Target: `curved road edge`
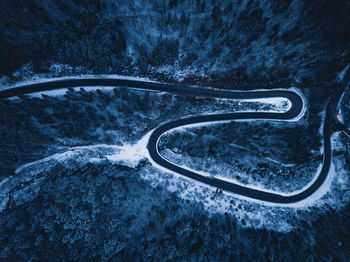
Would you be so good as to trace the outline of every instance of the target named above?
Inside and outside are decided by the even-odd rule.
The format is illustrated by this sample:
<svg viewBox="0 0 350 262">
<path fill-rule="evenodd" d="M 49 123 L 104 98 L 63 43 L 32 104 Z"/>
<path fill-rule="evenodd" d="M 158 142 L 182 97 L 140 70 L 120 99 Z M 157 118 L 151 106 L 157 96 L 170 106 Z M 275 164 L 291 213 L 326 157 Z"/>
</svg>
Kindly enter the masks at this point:
<svg viewBox="0 0 350 262">
<path fill-rule="evenodd" d="M 165 123 L 154 129 L 149 138 L 147 146 L 150 156 L 155 163 L 166 169 L 181 175 L 208 185 L 216 187 L 235 194 L 255 200 L 271 203 L 282 204 L 287 204 L 299 202 L 313 195 L 322 185 L 325 181 L 330 170 L 332 149 L 330 139 L 332 132 L 331 128 L 332 116 L 334 109 L 334 101 L 338 101 L 342 93 L 336 98 L 332 98 L 327 106 L 323 129 L 324 151 L 322 168 L 316 179 L 311 185 L 301 192 L 289 195 L 269 192 L 262 190 L 253 189 L 248 186 L 244 186 L 215 178 L 208 177 L 179 166 L 162 157 L 158 150 L 158 143 L 161 136 L 165 133 L 172 129 L 192 124 L 222 121 L 247 120 L 280 120 L 284 121 L 293 120 L 303 112 L 304 107 L 304 103 L 303 99 L 299 93 L 294 91 L 286 90 L 240 91 L 218 90 L 206 88 L 199 88 L 180 86 L 162 83 L 133 80 L 105 78 L 90 78 L 64 79 L 33 83 L 29 83 L 0 91 L 0 99 L 13 97 L 31 93 L 61 89 L 65 88 L 107 86 L 124 87 L 152 91 L 156 91 L 174 93 L 183 95 L 200 96 L 216 98 L 239 99 L 273 98 L 278 97 L 286 98 L 291 101 L 292 106 L 286 113 L 260 112 L 243 112 L 195 116 L 176 120 Z"/>
</svg>

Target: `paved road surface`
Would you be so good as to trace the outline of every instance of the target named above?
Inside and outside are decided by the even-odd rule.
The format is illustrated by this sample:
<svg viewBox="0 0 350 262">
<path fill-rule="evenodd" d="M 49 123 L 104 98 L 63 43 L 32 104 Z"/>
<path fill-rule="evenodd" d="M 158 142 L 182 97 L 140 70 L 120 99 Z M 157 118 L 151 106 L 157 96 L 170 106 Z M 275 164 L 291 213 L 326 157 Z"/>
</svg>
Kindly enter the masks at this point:
<svg viewBox="0 0 350 262">
<path fill-rule="evenodd" d="M 292 120 L 300 115 L 303 109 L 303 100 L 298 93 L 290 90 L 246 91 L 248 92 L 209 89 L 179 86 L 168 84 L 131 80 L 104 78 L 88 78 L 82 79 L 55 80 L 38 83 L 32 83 L 0 91 L 0 99 L 23 95 L 35 92 L 52 90 L 73 87 L 86 87 L 107 86 L 124 87 L 173 93 L 182 95 L 199 96 L 217 98 L 240 99 L 248 99 L 281 97 L 289 99 L 292 104 L 290 110 L 284 113 L 264 112 L 248 112 L 205 115 L 184 118 L 168 122 L 157 127 L 150 136 L 147 147 L 151 158 L 154 162 L 163 167 L 179 174 L 195 180 L 233 193 L 242 196 L 257 200 L 273 203 L 286 204 L 299 202 L 309 197 L 315 193 L 325 181 L 329 172 L 331 161 L 331 143 L 330 138 L 332 133 L 331 126 L 335 109 L 342 92 L 335 94 L 331 99 L 327 107 L 323 133 L 324 147 L 323 164 L 322 169 L 317 178 L 310 186 L 303 191 L 298 193 L 285 195 L 253 189 L 248 186 L 243 186 L 211 177 L 204 176 L 198 173 L 189 170 L 173 163 L 161 156 L 158 150 L 158 141 L 163 134 L 171 129 L 191 124 L 219 121 L 234 120 L 254 120 L 258 119 L 277 120 Z"/>
</svg>

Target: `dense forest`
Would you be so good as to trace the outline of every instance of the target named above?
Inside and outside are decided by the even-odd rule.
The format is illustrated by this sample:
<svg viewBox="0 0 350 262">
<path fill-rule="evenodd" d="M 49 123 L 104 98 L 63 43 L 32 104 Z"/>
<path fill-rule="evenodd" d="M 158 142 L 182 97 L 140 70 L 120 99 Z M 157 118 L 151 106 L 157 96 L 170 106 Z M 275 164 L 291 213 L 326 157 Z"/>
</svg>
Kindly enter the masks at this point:
<svg viewBox="0 0 350 262">
<path fill-rule="evenodd" d="M 133 145 L 148 132 L 163 122 L 194 114 L 242 109 L 242 105 L 212 99 L 112 88 L 107 91 L 96 90 L 70 89 L 62 96 L 41 95 L 25 96 L 0 102 L 0 261 L 317 261 L 350 261 L 350 195 L 347 172 L 350 166 L 349 140 L 337 135 L 332 136 L 334 177 L 331 190 L 313 206 L 298 209 L 266 206 L 223 194 L 222 190 L 198 186 L 190 192 L 191 182 L 162 171 L 143 158 L 133 167 L 112 161 L 98 151 L 79 151 L 78 147 Z M 229 89 L 284 88 L 295 86 L 303 92 L 307 101 L 307 113 L 299 122 L 285 124 L 259 121 L 252 123 L 237 122 L 176 132 L 163 137 L 160 143 L 162 154 L 170 150 L 187 159 L 199 159 L 198 165 L 214 169 L 216 159 L 236 166 L 243 175 L 228 172 L 237 181 L 248 184 L 254 179 L 267 188 L 294 190 L 293 180 L 310 182 L 322 157 L 322 113 L 339 73 L 350 62 L 350 2 L 346 0 L 324 0 L 314 1 L 294 0 L 278 1 L 256 0 L 36 0 L 0 0 L 0 83 L 12 83 L 34 76 L 54 76 L 88 74 L 117 74 L 147 77 L 151 79 L 186 85 L 198 85 Z M 218 207 L 221 196 L 229 197 L 226 211 L 208 208 L 206 200 Z M 75 151 L 72 157 L 55 162 L 47 160 L 51 155 Z M 19 166 L 42 159 L 35 168 L 17 172 Z M 345 93 L 342 103 L 345 111 L 350 105 L 349 93 Z M 249 166 L 243 155 L 255 155 Z M 193 193 L 192 199 L 182 196 L 184 192 Z M 277 222 L 274 230 L 266 226 Z M 281 163 L 292 164 L 279 169 Z M 248 217 L 255 212 L 256 218 Z M 258 110 L 256 105 L 249 110 Z M 205 162 L 210 157 L 215 160 Z"/>
<path fill-rule="evenodd" d="M 349 206 L 340 212 L 331 208 L 315 220 L 311 214 L 307 220 L 299 220 L 300 228 L 287 233 L 282 233 L 260 229 L 242 228 L 231 215 L 217 214 L 209 215 L 200 203 L 186 202 L 161 187 L 154 188 L 140 178 L 139 171 L 143 166 L 133 169 L 118 166 L 90 164 L 82 168 L 72 170 L 59 166 L 46 177 L 38 197 L 1 215 L 0 225 L 2 230 L 0 256 L 5 261 L 152 261 L 324 261 L 349 261 L 349 229 L 350 210 Z"/>
<path fill-rule="evenodd" d="M 0 2 L 0 75 L 10 75 L 17 69 L 26 64 L 35 72 L 47 72 L 52 64 L 67 64 L 80 72 L 109 73 L 113 72 L 151 76 L 169 81 L 179 81 L 185 83 L 205 84 L 219 87 L 248 89 L 260 87 L 268 88 L 295 85 L 314 89 L 318 95 L 326 95 L 330 89 L 329 82 L 346 64 L 349 59 L 350 4 L 346 1 L 303 1 L 299 0 L 278 2 L 258 0 L 207 1 L 203 0 L 191 1 L 169 0 L 160 2 L 155 0 L 136 0 L 128 1 L 108 0 L 70 1 L 40 0 L 27 1 L 19 0 Z M 181 77 L 175 76 L 181 73 Z"/>
<path fill-rule="evenodd" d="M 43 158 L 54 153 L 72 149 L 77 146 L 103 143 L 115 145 L 123 141 L 133 142 L 162 121 L 193 113 L 208 112 L 208 104 L 214 112 L 228 106 L 209 99 L 158 94 L 117 88 L 108 92 L 69 89 L 64 96 L 56 97 L 45 95 L 37 97 L 24 96 L 16 100 L 3 101 L 0 106 L 1 111 L 8 113 L 0 116 L 1 156 L 0 218 L 1 234 L 0 258 L 9 261 L 27 260 L 78 261 L 150 261 L 156 260 L 171 261 L 175 260 L 224 261 L 320 261 L 332 258 L 345 262 L 350 256 L 348 246 L 350 229 L 347 222 L 349 218 L 349 207 L 346 199 L 336 199 L 344 206 L 340 209 L 334 204 L 294 211 L 286 209 L 282 212 L 291 212 L 290 219 L 295 229 L 286 232 L 272 231 L 264 228 L 244 227 L 248 223 L 252 223 L 248 215 L 240 220 L 230 213 L 208 212 L 201 202 L 191 201 L 179 197 L 180 192 L 170 192 L 165 185 L 157 186 L 144 178 L 149 173 L 160 173 L 161 178 L 166 175 L 144 160 L 134 168 L 109 162 L 74 164 L 79 159 L 70 159 L 71 165 L 56 163 L 49 169 L 40 170 L 48 164 L 44 161 L 28 173 L 14 173 L 15 168 L 22 164 Z M 249 133 L 254 144 L 243 140 L 233 141 L 239 144 L 251 146 L 257 143 L 266 148 L 271 142 L 289 145 L 273 146 L 279 150 L 266 151 L 266 155 L 302 164 L 315 160 L 309 154 L 311 149 L 318 149 L 319 135 L 310 140 L 307 125 L 291 124 L 293 132 L 284 132 L 267 123 L 247 124 L 232 123 L 213 128 L 211 133 L 208 128 L 193 130 L 200 136 L 210 134 L 230 143 L 239 132 Z M 221 153 L 216 143 L 209 145 L 191 143 L 197 147 L 187 147 L 189 154 L 193 156 L 204 156 Z M 229 204 L 236 204 L 245 213 L 252 208 L 247 201 L 242 201 L 232 197 Z M 260 134 L 258 124 L 262 129 L 272 129 L 260 140 L 253 133 Z M 181 143 L 185 148 L 192 140 L 180 138 L 180 143 L 172 141 L 174 147 Z M 300 139 L 289 138 L 296 132 L 304 134 Z M 270 182 L 269 174 L 259 173 Z M 259 172 L 267 166 L 259 165 Z M 296 172 L 293 178 L 301 179 Z M 299 149 L 305 154 L 297 155 Z M 339 187 L 336 194 L 342 194 Z M 335 190 L 328 193 L 335 196 Z M 284 147 L 289 147 L 289 155 Z"/>
</svg>

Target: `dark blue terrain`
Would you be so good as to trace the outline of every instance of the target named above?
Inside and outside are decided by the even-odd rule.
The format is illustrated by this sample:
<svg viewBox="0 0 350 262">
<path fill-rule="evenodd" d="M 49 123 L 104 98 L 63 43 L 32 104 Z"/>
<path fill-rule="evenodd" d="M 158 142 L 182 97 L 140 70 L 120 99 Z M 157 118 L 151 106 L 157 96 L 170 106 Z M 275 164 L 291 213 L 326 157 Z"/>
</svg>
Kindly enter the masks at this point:
<svg viewBox="0 0 350 262">
<path fill-rule="evenodd" d="M 16 168 L 26 163 L 33 162 L 74 147 L 98 144 L 119 145 L 126 136 L 133 142 L 164 121 L 177 119 L 177 112 L 185 112 L 186 103 L 197 103 L 194 97 L 178 98 L 164 95 L 161 100 L 147 93 L 133 93 L 121 88 L 108 92 L 69 89 L 63 97 L 31 97 L 18 93 L 20 99 L 0 101 L 0 261 L 350 261 L 350 204 L 345 202 L 340 208 L 328 203 L 322 210 L 312 207 L 307 210 L 290 209 L 291 219 L 300 218 L 293 221 L 294 230 L 283 232 L 245 226 L 247 217 L 239 221 L 229 213 L 208 212 L 201 202 L 185 200 L 175 193 L 142 178 L 148 172 L 160 172 L 145 159 L 134 168 L 106 161 L 82 165 L 56 163 L 50 170 L 27 175 L 15 173 Z M 350 63 L 350 4 L 347 0 L 322 1 L 209 0 L 165 0 L 87 0 L 2 0 L 0 4 L 0 65 L 1 89 L 37 74 L 56 76 L 87 74 L 118 74 L 147 77 L 156 80 L 182 86 L 194 85 L 233 90 L 267 89 L 297 87 L 303 92 L 308 101 L 305 129 L 291 138 L 291 155 L 298 155 L 297 161 L 307 164 L 308 156 L 321 145 L 320 131 L 324 115 L 320 114 L 331 104 L 336 108 L 334 99 L 347 84 L 337 82 L 338 74 Z M 344 169 L 350 170 L 349 140 L 344 135 L 342 139 L 346 149 L 332 153 L 344 155 L 345 162 Z M 332 123 L 326 122 L 326 147 L 329 147 Z M 343 110 L 348 116 L 349 92 L 345 90 Z M 112 106 L 120 115 L 111 111 Z M 232 203 L 239 200 L 232 196 Z M 299 133 L 304 136 L 296 140 Z"/>
</svg>

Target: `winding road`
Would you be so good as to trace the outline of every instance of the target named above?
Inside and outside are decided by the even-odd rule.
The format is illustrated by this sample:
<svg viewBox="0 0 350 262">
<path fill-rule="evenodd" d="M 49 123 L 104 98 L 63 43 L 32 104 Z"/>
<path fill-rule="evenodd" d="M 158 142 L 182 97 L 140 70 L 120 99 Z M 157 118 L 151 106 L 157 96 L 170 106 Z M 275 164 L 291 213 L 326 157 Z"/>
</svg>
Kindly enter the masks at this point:
<svg viewBox="0 0 350 262">
<path fill-rule="evenodd" d="M 286 112 L 282 113 L 272 112 L 237 112 L 220 114 L 202 115 L 179 119 L 162 124 L 153 130 L 149 138 L 147 146 L 151 159 L 160 166 L 181 175 L 200 182 L 235 194 L 241 196 L 260 201 L 272 203 L 285 204 L 295 203 L 306 199 L 314 194 L 322 185 L 325 181 L 330 170 L 332 150 L 331 147 L 332 124 L 334 120 L 334 113 L 343 90 L 335 93 L 329 101 L 326 111 L 323 130 L 323 143 L 324 147 L 323 162 L 322 168 L 316 179 L 301 192 L 286 194 L 281 194 L 273 192 L 256 189 L 200 174 L 177 165 L 168 160 L 161 155 L 158 150 L 158 143 L 161 136 L 165 133 L 172 129 L 192 124 L 212 122 L 242 120 L 271 120 L 288 121 L 295 120 L 303 114 L 304 104 L 302 97 L 297 92 L 290 90 L 239 91 L 219 90 L 204 88 L 186 87 L 162 83 L 133 80 L 129 80 L 114 78 L 90 78 L 84 78 L 51 80 L 43 82 L 25 84 L 4 90 L 0 91 L 0 99 L 4 99 L 31 93 L 60 89 L 79 87 L 100 87 L 104 86 L 123 87 L 153 91 L 167 92 L 175 94 L 216 98 L 239 99 L 277 98 L 287 98 L 292 104 L 291 108 Z"/>
</svg>

